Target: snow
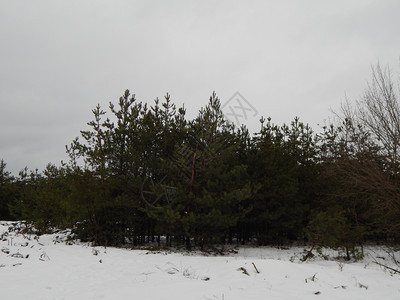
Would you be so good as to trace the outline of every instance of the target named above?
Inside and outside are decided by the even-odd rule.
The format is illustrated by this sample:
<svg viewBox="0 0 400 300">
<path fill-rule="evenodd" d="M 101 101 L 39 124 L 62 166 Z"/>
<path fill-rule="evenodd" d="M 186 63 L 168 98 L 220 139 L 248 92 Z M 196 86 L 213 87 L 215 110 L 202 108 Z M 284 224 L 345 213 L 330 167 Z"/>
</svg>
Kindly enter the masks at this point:
<svg viewBox="0 0 400 300">
<path fill-rule="evenodd" d="M 0 225 L 0 299 L 191 299 L 222 299 L 226 300 L 241 299 L 314 299 L 386 299 L 400 299 L 400 274 L 394 274 L 373 262 L 378 259 L 388 265 L 392 262 L 384 248 L 371 247 L 366 250 L 367 255 L 362 261 L 354 262 L 316 258 L 305 263 L 300 262 L 304 248 L 294 247 L 283 249 L 268 247 L 240 247 L 237 252 L 221 256 L 205 255 L 201 253 L 137 250 L 97 247 L 92 247 L 86 243 L 65 244 L 67 232 L 38 236 L 9 231 L 12 222 L 2 221 Z"/>
</svg>

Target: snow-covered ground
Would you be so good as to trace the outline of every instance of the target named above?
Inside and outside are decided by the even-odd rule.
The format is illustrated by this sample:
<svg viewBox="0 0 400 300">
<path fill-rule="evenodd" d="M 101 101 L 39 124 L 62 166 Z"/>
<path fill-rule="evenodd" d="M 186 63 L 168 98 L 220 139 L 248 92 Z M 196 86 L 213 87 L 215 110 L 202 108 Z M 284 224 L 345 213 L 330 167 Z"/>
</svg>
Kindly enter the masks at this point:
<svg viewBox="0 0 400 300">
<path fill-rule="evenodd" d="M 400 274 L 394 274 L 374 263 L 375 260 L 390 266 L 395 267 L 386 251 L 377 247 L 366 248 L 366 258 L 358 262 L 348 262 L 315 258 L 305 263 L 300 262 L 304 248 L 277 249 L 269 247 L 255 248 L 239 248 L 238 252 L 222 256 L 203 255 L 199 253 L 171 252 L 164 251 L 156 252 L 113 248 L 91 247 L 87 244 L 65 245 L 65 232 L 38 237 L 9 230 L 12 222 L 0 222 L 0 299 L 175 299 L 222 299 L 226 300 L 241 299 L 372 299 L 400 299 Z"/>
</svg>

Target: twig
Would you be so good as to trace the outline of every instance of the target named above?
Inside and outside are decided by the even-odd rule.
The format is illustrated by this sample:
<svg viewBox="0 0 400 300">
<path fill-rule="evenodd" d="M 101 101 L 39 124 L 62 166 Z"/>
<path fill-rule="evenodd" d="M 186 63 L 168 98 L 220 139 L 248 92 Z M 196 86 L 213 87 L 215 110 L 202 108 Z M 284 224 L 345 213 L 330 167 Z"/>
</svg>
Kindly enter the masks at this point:
<svg viewBox="0 0 400 300">
<path fill-rule="evenodd" d="M 378 265 L 388 269 L 396 273 L 399 273 L 400 275 L 400 270 L 395 269 L 380 263 L 376 261 L 373 262 Z"/>
<path fill-rule="evenodd" d="M 318 273 L 316 273 L 312 276 L 311 280 L 314 282 L 316 278 L 316 274 Z"/>
<path fill-rule="evenodd" d="M 260 273 L 255 264 L 254 263 L 253 261 L 252 264 L 255 269 L 257 274 L 259 274 Z"/>
<path fill-rule="evenodd" d="M 318 242 L 318 238 L 317 241 L 316 241 L 313 243 L 311 248 L 308 252 L 306 256 L 302 258 L 302 262 L 304 262 L 312 255 L 312 251 L 313 251 Z"/>
<path fill-rule="evenodd" d="M 240 268 L 236 270 L 241 271 L 242 271 L 242 273 L 248 276 L 250 276 L 246 269 L 244 267 L 240 267 Z"/>
</svg>

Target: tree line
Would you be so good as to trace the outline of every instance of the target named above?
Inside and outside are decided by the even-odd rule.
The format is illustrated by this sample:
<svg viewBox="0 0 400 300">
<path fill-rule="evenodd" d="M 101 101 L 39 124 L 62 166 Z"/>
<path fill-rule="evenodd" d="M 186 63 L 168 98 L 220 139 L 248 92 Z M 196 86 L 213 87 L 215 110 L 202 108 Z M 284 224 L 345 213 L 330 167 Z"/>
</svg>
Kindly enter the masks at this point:
<svg viewBox="0 0 400 300">
<path fill-rule="evenodd" d="M 344 247 L 348 253 L 367 241 L 394 243 L 399 241 L 400 217 L 399 167 L 400 108 L 396 92 L 389 71 L 378 66 L 373 71 L 372 81 L 361 100 L 353 107 L 347 103 L 337 115 L 339 122 L 324 126 L 318 134 L 296 117 L 289 125 L 275 125 L 270 118 L 260 120 L 260 131 L 252 135 L 245 126 L 236 127 L 225 118 L 217 95 L 213 92 L 207 104 L 192 121 L 186 118 L 184 107 L 177 108 L 168 95 L 161 101 L 156 99 L 152 107 L 138 100 L 127 89 L 117 103 L 110 103 L 106 111 L 99 104 L 93 111 L 93 120 L 66 149 L 70 160 L 58 166 L 49 163 L 42 172 L 23 169 L 16 178 L 6 170 L 6 163 L 2 160 L 0 166 L 0 219 L 26 220 L 33 223 L 38 230 L 45 233 L 53 228 L 73 228 L 78 238 L 100 245 L 129 245 L 138 246 L 156 243 L 160 246 L 206 247 L 223 243 L 278 245 L 295 242 L 332 247 Z"/>
</svg>

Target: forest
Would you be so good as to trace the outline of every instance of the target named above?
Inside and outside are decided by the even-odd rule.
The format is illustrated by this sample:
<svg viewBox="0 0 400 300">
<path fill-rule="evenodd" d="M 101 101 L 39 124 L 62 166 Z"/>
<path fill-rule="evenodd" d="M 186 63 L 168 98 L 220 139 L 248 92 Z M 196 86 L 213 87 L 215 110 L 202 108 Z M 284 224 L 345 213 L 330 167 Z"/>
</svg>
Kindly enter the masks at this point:
<svg viewBox="0 0 400 300">
<path fill-rule="evenodd" d="M 156 99 L 151 106 L 139 101 L 127 89 L 116 103 L 110 103 L 106 109 L 99 105 L 93 109 L 93 118 L 79 136 L 65 147 L 70 160 L 59 165 L 48 164 L 43 171 L 23 169 L 16 177 L 7 172 L 6 161 L 0 160 L 0 220 L 24 220 L 33 224 L 42 234 L 57 228 L 73 228 L 77 238 L 97 245 L 142 247 L 150 244 L 165 247 L 205 248 L 218 244 L 286 245 L 296 243 L 346 249 L 348 256 L 365 243 L 398 243 L 400 239 L 400 193 L 399 186 L 400 108 L 394 83 L 388 70 L 378 66 L 373 68 L 372 79 L 360 100 L 354 104 L 344 103 L 332 122 L 315 131 L 297 117 L 289 124 L 277 125 L 269 118 L 261 118 L 259 132 L 251 135 L 245 126 L 236 127 L 224 117 L 219 99 L 214 92 L 207 103 L 192 120 L 187 120 L 185 107 L 176 107 L 168 94 L 161 100 Z"/>
</svg>

